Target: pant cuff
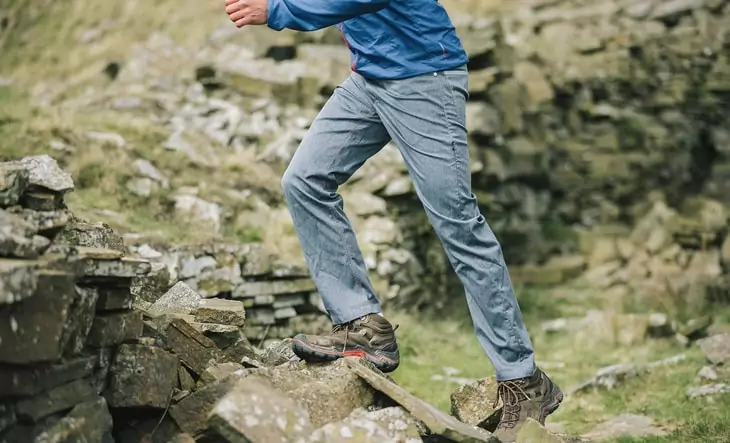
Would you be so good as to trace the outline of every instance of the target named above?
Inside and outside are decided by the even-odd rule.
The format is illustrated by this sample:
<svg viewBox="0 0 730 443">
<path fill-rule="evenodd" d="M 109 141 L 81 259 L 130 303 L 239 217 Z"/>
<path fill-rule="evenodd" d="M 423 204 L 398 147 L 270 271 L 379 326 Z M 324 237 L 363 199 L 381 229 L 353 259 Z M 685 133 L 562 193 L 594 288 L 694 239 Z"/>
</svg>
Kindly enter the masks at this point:
<svg viewBox="0 0 730 443">
<path fill-rule="evenodd" d="M 536 367 L 533 357 L 505 369 L 501 369 L 496 372 L 496 378 L 498 382 L 527 378 L 531 377 L 535 373 Z"/>
<path fill-rule="evenodd" d="M 344 309 L 333 309 L 328 312 L 333 323 L 334 324 L 343 324 L 359 318 L 369 314 L 375 314 L 382 311 L 380 304 L 376 302 L 369 302 L 365 304 L 354 306 L 349 306 Z"/>
</svg>

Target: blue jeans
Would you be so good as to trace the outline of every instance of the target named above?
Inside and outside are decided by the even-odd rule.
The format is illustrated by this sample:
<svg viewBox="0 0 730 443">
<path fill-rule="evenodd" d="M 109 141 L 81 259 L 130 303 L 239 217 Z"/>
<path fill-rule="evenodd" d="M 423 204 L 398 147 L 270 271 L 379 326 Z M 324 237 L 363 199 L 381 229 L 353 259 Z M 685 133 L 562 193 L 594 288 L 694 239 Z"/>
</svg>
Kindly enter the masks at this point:
<svg viewBox="0 0 730 443">
<path fill-rule="evenodd" d="M 464 68 L 434 73 L 398 80 L 374 80 L 354 73 L 338 87 L 320 112 L 292 159 L 282 179 L 285 196 L 310 271 L 332 321 L 337 325 L 381 310 L 351 224 L 344 212 L 342 198 L 337 191 L 366 161 L 393 139 L 404 160 L 418 195 L 454 269 L 464 286 L 470 311 L 478 339 L 495 368 L 498 381 L 531 376 L 535 366 L 532 345 L 525 327 L 499 243 L 480 211 L 471 188 L 465 109 L 468 93 L 468 71 Z"/>
</svg>

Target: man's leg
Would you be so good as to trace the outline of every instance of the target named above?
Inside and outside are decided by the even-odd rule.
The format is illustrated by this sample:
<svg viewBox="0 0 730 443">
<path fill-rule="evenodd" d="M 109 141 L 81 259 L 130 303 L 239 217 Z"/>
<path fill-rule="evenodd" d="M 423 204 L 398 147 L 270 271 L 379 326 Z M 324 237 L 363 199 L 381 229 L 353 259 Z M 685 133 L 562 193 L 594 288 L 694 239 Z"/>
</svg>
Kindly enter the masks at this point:
<svg viewBox="0 0 730 443">
<path fill-rule="evenodd" d="M 465 111 L 469 75 L 466 70 L 454 70 L 394 81 L 371 81 L 367 85 L 376 98 L 376 109 L 382 121 L 404 158 L 418 195 L 438 236 L 443 244 L 450 261 L 465 288 L 468 304 L 479 341 L 495 367 L 505 406 L 502 427 L 510 427 L 512 434 L 515 424 L 527 413 L 539 420 L 556 408 L 562 397 L 557 388 L 535 366 L 533 349 L 518 305 L 499 243 L 480 211 L 471 187 Z M 527 397 L 511 395 L 516 392 L 538 393 Z M 524 402 L 532 402 L 534 408 Z"/>
<path fill-rule="evenodd" d="M 344 213 L 342 198 L 337 191 L 365 161 L 383 148 L 390 138 L 375 111 L 374 102 L 365 91 L 364 78 L 355 74 L 340 85 L 322 109 L 295 153 L 282 179 L 285 197 L 311 274 L 335 327 L 331 334 L 320 336 L 297 335 L 293 341 L 293 351 L 305 360 L 332 360 L 349 354 L 366 357 L 385 370 L 393 370 L 398 364 L 398 353 L 392 326 L 382 316 L 370 314 L 380 313 L 381 309 L 350 222 Z"/>
</svg>

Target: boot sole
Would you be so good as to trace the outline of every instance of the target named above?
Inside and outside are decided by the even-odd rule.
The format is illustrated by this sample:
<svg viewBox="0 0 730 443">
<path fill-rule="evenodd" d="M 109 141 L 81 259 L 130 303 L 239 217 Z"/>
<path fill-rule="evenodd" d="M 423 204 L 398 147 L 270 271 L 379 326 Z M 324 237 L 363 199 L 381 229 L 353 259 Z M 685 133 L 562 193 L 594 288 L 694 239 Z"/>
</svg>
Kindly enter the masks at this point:
<svg viewBox="0 0 730 443">
<path fill-rule="evenodd" d="M 295 354 L 302 359 L 309 362 L 331 362 L 346 357 L 356 357 L 363 358 L 385 373 L 392 372 L 399 366 L 399 358 L 389 356 L 383 354 L 395 354 L 393 353 L 385 353 L 373 354 L 367 350 L 358 346 L 347 349 L 343 351 L 338 351 L 331 348 L 317 346 L 310 344 L 298 337 L 292 338 L 292 349 Z"/>
</svg>

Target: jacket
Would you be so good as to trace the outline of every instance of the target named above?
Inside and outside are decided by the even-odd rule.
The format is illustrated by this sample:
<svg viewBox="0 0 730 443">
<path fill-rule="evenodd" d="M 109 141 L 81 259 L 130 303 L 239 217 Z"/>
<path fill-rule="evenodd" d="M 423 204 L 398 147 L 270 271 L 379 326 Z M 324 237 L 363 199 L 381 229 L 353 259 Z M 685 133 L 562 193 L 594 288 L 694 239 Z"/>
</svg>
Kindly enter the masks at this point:
<svg viewBox="0 0 730 443">
<path fill-rule="evenodd" d="M 445 9 L 437 0 L 268 0 L 268 27 L 275 30 L 289 29 L 299 31 L 312 31 L 336 25 L 340 28 L 344 39 L 351 52 L 351 69 L 365 77 L 377 79 L 400 79 L 458 67 L 468 63 L 468 57 Z"/>
</svg>

